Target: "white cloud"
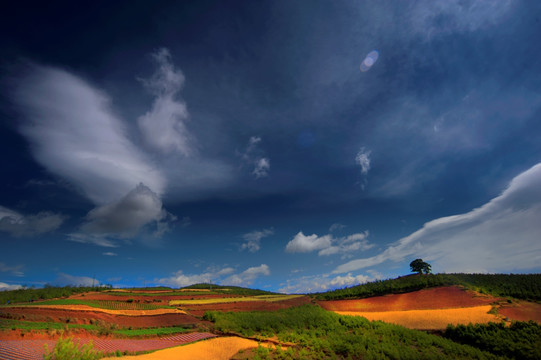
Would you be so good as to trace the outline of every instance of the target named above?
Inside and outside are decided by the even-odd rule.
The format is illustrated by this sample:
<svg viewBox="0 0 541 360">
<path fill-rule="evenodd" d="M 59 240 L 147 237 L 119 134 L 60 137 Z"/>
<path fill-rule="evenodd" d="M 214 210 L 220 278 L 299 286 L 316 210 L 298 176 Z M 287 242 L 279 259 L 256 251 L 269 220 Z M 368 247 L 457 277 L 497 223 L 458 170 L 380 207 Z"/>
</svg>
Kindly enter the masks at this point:
<svg viewBox="0 0 541 360">
<path fill-rule="evenodd" d="M 104 247 L 110 247 L 115 248 L 119 246 L 116 242 L 109 239 L 104 236 L 98 235 L 94 235 L 82 233 L 69 233 L 67 239 L 71 241 L 80 243 L 91 244 Z"/>
<path fill-rule="evenodd" d="M 0 291 L 5 291 L 18 290 L 24 288 L 20 285 L 11 285 L 6 283 L 0 282 Z"/>
<path fill-rule="evenodd" d="M 420 257 L 432 263 L 434 271 L 443 272 L 510 272 L 538 268 L 541 263 L 541 244 L 538 240 L 541 232 L 541 162 L 515 177 L 503 193 L 486 204 L 467 213 L 435 219 L 425 224 L 422 228 L 390 245 L 387 249 L 376 256 L 354 260 L 337 267 L 332 273 L 346 273 L 390 261 L 398 262 L 410 257 L 415 258 Z"/>
<path fill-rule="evenodd" d="M 235 274 L 230 276 L 223 281 L 224 285 L 244 286 L 248 286 L 252 284 L 255 279 L 261 276 L 266 276 L 270 275 L 270 271 L 269 267 L 265 264 L 261 264 L 260 266 L 256 267 L 251 267 L 239 274 Z"/>
<path fill-rule="evenodd" d="M 34 236 L 53 231 L 59 228 L 66 218 L 65 216 L 48 212 L 43 212 L 33 215 L 24 215 L 0 205 L 0 231 L 7 232 L 16 237 L 25 236 Z"/>
<path fill-rule="evenodd" d="M 89 212 L 86 217 L 86 223 L 82 225 L 81 230 L 83 233 L 97 236 L 111 236 L 128 237 L 133 236 L 144 226 L 148 224 L 155 224 L 157 227 L 157 235 L 161 235 L 165 229 L 159 225 L 164 223 L 168 216 L 168 214 L 164 209 L 161 201 L 155 193 L 143 184 L 139 184 L 125 196 L 117 201 L 94 209 Z"/>
<path fill-rule="evenodd" d="M 324 249 L 330 247 L 332 243 L 332 237 L 329 235 L 319 237 L 315 234 L 310 235 L 308 236 L 304 235 L 301 230 L 286 246 L 286 252 L 309 252 Z"/>
<path fill-rule="evenodd" d="M 323 256 L 323 255 L 344 254 L 348 254 L 352 252 L 360 250 L 363 251 L 367 250 L 373 247 L 374 245 L 369 243 L 367 238 L 370 232 L 366 231 L 363 233 L 359 233 L 336 239 L 333 239 L 333 245 L 319 251 L 318 255 Z"/>
<path fill-rule="evenodd" d="M 190 155 L 193 151 L 193 140 L 191 135 L 188 131 L 185 124 L 189 117 L 188 111 L 184 102 L 176 98 L 184 82 L 184 77 L 181 71 L 176 69 L 171 60 L 171 55 L 167 49 L 161 48 L 155 52 L 152 56 L 158 68 L 149 80 L 142 80 L 145 85 L 156 97 L 149 112 L 138 118 L 137 122 L 143 138 L 148 146 L 163 153 L 177 152 L 185 155 Z"/>
<path fill-rule="evenodd" d="M 286 246 L 286 252 L 309 252 L 319 250 L 318 255 L 323 256 L 337 254 L 344 254 L 359 250 L 364 251 L 374 246 L 368 242 L 367 238 L 369 234 L 367 231 L 350 235 L 346 237 L 333 238 L 330 234 L 319 237 L 318 235 L 314 234 L 308 236 L 304 235 L 301 230 Z"/>
<path fill-rule="evenodd" d="M 244 234 L 242 238 L 246 241 L 241 245 L 240 250 L 247 250 L 250 252 L 255 252 L 259 251 L 261 239 L 269 236 L 275 233 L 271 227 L 270 229 L 264 229 L 260 231 L 253 231 L 249 233 Z"/>
<path fill-rule="evenodd" d="M 254 169 L 252 173 L 255 177 L 257 179 L 264 177 L 267 177 L 270 170 L 270 160 L 267 158 L 261 158 L 257 160 L 256 159 Z"/>
<path fill-rule="evenodd" d="M 24 116 L 19 129 L 29 142 L 35 159 L 53 173 L 62 176 L 80 188 L 85 195 L 97 204 L 105 204 L 124 195 L 132 189 L 135 184 L 144 183 L 158 194 L 162 194 L 167 183 L 161 173 L 151 165 L 150 160 L 130 141 L 125 124 L 112 112 L 110 99 L 102 92 L 96 89 L 80 78 L 60 69 L 36 65 L 29 65 L 24 74 L 19 80 L 14 95 L 14 102 Z"/>
<path fill-rule="evenodd" d="M 104 252 L 103 255 L 106 256 L 116 256 L 119 255 L 113 252 Z"/>
<path fill-rule="evenodd" d="M 20 265 L 10 266 L 2 262 L 0 262 L 0 272 L 8 272 L 14 275 L 15 276 L 20 277 L 24 276 L 24 272 L 22 270 L 24 267 L 24 265 Z"/>
<path fill-rule="evenodd" d="M 371 151 L 368 150 L 363 147 L 362 147 L 357 154 L 355 158 L 355 160 L 356 164 L 360 166 L 362 175 L 366 175 L 370 169 L 370 157 Z"/>
<path fill-rule="evenodd" d="M 69 274 L 63 273 L 59 273 L 57 278 L 54 282 L 54 284 L 62 286 L 72 285 L 75 286 L 96 286 L 100 285 L 100 281 L 94 278 L 83 276 L 74 276 Z"/>
<path fill-rule="evenodd" d="M 333 276 L 329 274 L 325 274 L 312 276 L 304 276 L 299 278 L 287 280 L 286 284 L 277 291 L 284 293 L 305 293 L 322 292 L 334 289 L 357 285 L 378 279 L 380 274 L 372 273 L 369 275 L 354 275 L 350 273 L 347 274 L 342 276 Z"/>
<path fill-rule="evenodd" d="M 240 154 L 243 161 L 253 167 L 252 175 L 257 179 L 267 177 L 269 173 L 270 169 L 270 159 L 263 156 L 263 151 L 258 148 L 258 144 L 263 140 L 261 138 L 256 136 L 251 136 L 249 140 L 248 144 L 244 153 Z"/>
<path fill-rule="evenodd" d="M 257 267 L 252 267 L 238 274 L 234 274 L 235 270 L 231 267 L 227 267 L 220 269 L 208 268 L 205 272 L 198 274 L 185 274 L 181 270 L 177 272 L 172 276 L 168 278 L 164 278 L 156 280 L 159 283 L 171 286 L 182 287 L 198 283 L 217 283 L 225 285 L 240 285 L 245 286 L 249 285 L 258 277 L 264 275 L 269 275 L 270 271 L 268 266 L 264 264 Z"/>
</svg>

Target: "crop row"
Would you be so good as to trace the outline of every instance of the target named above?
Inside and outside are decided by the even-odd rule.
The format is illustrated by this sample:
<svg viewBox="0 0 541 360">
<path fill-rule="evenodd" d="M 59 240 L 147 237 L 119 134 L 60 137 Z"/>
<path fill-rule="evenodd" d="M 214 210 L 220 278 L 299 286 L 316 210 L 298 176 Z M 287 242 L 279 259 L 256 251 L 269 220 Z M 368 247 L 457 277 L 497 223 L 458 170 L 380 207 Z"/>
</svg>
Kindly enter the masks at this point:
<svg viewBox="0 0 541 360">
<path fill-rule="evenodd" d="M 154 304 L 136 302 L 131 299 L 127 301 L 98 300 L 63 299 L 55 299 L 53 300 L 49 300 L 29 303 L 17 304 L 17 306 L 30 306 L 53 305 L 84 305 L 97 308 L 112 310 L 151 310 L 168 307 Z"/>
<path fill-rule="evenodd" d="M 172 306 L 179 305 L 192 305 L 215 304 L 225 303 L 246 302 L 261 301 L 272 302 L 288 300 L 296 298 L 303 296 L 304 295 L 259 295 L 255 296 L 236 297 L 218 298 L 199 299 L 189 300 L 173 300 L 168 303 Z"/>
</svg>

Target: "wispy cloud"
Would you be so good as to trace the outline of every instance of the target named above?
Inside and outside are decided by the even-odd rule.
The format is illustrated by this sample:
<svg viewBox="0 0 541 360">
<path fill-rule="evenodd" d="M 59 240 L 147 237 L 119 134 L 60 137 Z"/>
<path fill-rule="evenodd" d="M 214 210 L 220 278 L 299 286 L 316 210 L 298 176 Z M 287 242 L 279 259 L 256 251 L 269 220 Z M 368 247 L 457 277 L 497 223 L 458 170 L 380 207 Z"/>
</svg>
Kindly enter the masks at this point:
<svg viewBox="0 0 541 360">
<path fill-rule="evenodd" d="M 43 212 L 33 215 L 24 215 L 0 205 L 0 231 L 6 232 L 16 237 L 29 236 L 33 236 L 51 232 L 59 228 L 66 219 L 66 216 L 49 212 Z"/>
<path fill-rule="evenodd" d="M 54 282 L 55 285 L 68 286 L 66 285 L 81 286 L 97 286 L 101 284 L 99 280 L 95 278 L 84 276 L 76 276 L 64 273 L 59 273 L 57 278 Z"/>
<path fill-rule="evenodd" d="M 18 265 L 10 266 L 2 262 L 0 262 L 0 272 L 8 272 L 15 276 L 20 277 L 24 276 L 24 272 L 22 271 L 24 267 L 24 265 Z"/>
<path fill-rule="evenodd" d="M 108 256 L 118 256 L 118 254 L 113 252 L 105 252 L 101 255 Z"/>
<path fill-rule="evenodd" d="M 343 230 L 343 229 L 347 226 L 339 223 L 335 223 L 330 226 L 329 231 L 332 232 Z"/>
<path fill-rule="evenodd" d="M 473 0 L 469 1 L 451 0 L 427 0 L 410 3 L 410 9 L 404 13 L 404 17 L 411 27 L 412 32 L 430 39 L 435 36 L 474 31 L 492 26 L 500 22 L 512 9 L 515 2 L 511 0 L 494 1 L 486 0 Z"/>
<path fill-rule="evenodd" d="M 368 275 L 359 274 L 355 276 L 351 273 L 336 276 L 331 274 L 326 274 L 307 276 L 287 280 L 283 287 L 278 290 L 279 292 L 286 293 L 306 293 L 321 292 L 344 287 L 357 285 L 381 278 L 381 275 L 375 272 L 368 272 Z"/>
<path fill-rule="evenodd" d="M 31 145 L 32 152 L 36 160 L 51 172 L 67 179 L 78 187 L 86 196 L 97 204 L 105 204 L 126 194 L 138 183 L 146 183 L 155 193 L 162 194 L 166 183 L 165 179 L 144 154 L 130 141 L 125 124 L 113 112 L 110 99 L 101 91 L 95 88 L 80 78 L 60 69 L 32 64 L 27 67 L 24 74 L 17 82 L 17 86 L 13 95 L 14 101 L 24 116 L 19 129 Z"/>
<path fill-rule="evenodd" d="M 182 287 L 198 283 L 216 283 L 226 285 L 240 285 L 247 286 L 251 284 L 256 278 L 270 274 L 270 270 L 268 266 L 264 264 L 257 267 L 251 267 L 240 273 L 235 274 L 235 269 L 231 267 L 217 268 L 209 268 L 202 273 L 196 274 L 186 274 L 181 270 L 177 272 L 172 276 L 168 278 L 156 279 L 157 283 L 171 286 Z"/>
<path fill-rule="evenodd" d="M 257 179 L 267 177 L 269 173 L 270 169 L 270 158 L 263 156 L 263 151 L 257 146 L 262 140 L 261 138 L 256 136 L 251 136 L 249 140 L 248 144 L 245 151 L 241 155 L 241 157 L 246 164 L 253 166 L 252 175 Z"/>
<path fill-rule="evenodd" d="M 373 247 L 374 245 L 369 243 L 367 239 L 369 232 L 359 233 L 354 234 L 344 237 L 335 238 L 329 234 L 321 236 L 314 234 L 307 236 L 301 231 L 286 245 L 285 251 L 293 253 L 297 252 L 302 253 L 310 252 L 319 250 L 318 255 L 323 256 L 337 254 L 344 254 L 359 250 L 364 251 Z"/>
<path fill-rule="evenodd" d="M 362 147 L 358 152 L 355 158 L 355 162 L 361 169 L 361 177 L 362 175 L 361 186 L 364 191 L 364 189 L 367 183 L 367 175 L 370 169 L 371 163 L 370 154 L 371 156 L 371 151 L 366 149 L 365 147 Z"/>
<path fill-rule="evenodd" d="M 346 273 L 373 266 L 389 261 L 398 262 L 414 257 L 420 257 L 432 263 L 434 271 L 449 272 L 509 272 L 518 270 L 539 268 L 541 261 L 541 244 L 538 240 L 541 228 L 541 162 L 514 178 L 507 189 L 499 196 L 482 206 L 467 213 L 435 219 L 425 224 L 422 228 L 390 245 L 386 250 L 375 256 L 353 260 L 337 267 L 332 273 Z"/>
<path fill-rule="evenodd" d="M 243 239 L 246 241 L 240 246 L 240 250 L 247 250 L 250 252 L 256 252 L 260 250 L 261 239 L 270 236 L 274 234 L 274 230 L 271 228 L 268 229 L 258 230 L 247 233 L 243 235 Z"/>
<path fill-rule="evenodd" d="M 151 110 L 144 115 L 138 118 L 137 122 L 143 138 L 150 148 L 165 153 L 177 152 L 186 156 L 192 154 L 194 150 L 194 140 L 186 127 L 185 122 L 189 119 L 189 114 L 185 103 L 178 98 L 178 93 L 182 88 L 184 81 L 184 77 L 181 71 L 175 68 L 172 62 L 169 50 L 165 48 L 161 48 L 151 55 L 157 67 L 155 72 L 151 78 L 142 81 L 145 86 L 155 97 Z"/>
<path fill-rule="evenodd" d="M 234 274 L 225 279 L 223 283 L 227 285 L 242 286 L 248 286 L 252 284 L 254 280 L 261 276 L 270 276 L 270 271 L 269 266 L 265 264 L 261 264 L 260 266 L 255 267 L 251 267 L 239 274 Z"/>
</svg>

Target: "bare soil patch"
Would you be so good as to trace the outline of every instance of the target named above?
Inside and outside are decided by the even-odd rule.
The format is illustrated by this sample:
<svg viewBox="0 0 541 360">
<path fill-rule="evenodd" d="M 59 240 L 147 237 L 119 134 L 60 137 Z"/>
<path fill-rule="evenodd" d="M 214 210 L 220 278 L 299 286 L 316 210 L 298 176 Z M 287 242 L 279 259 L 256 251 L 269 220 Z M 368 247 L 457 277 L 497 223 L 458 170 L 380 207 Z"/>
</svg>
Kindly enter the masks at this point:
<svg viewBox="0 0 541 360">
<path fill-rule="evenodd" d="M 240 302 L 232 303 L 210 304 L 195 304 L 183 307 L 182 309 L 191 315 L 200 317 L 203 316 L 206 311 L 221 311 L 225 312 L 258 311 L 274 311 L 302 305 L 310 303 L 310 298 L 306 296 L 296 298 L 282 301 L 268 302 L 270 301 L 260 301 Z"/>
<path fill-rule="evenodd" d="M 394 311 L 417 310 L 442 309 L 469 307 L 487 305 L 497 301 L 500 299 L 487 295 L 482 295 L 472 291 L 455 286 L 448 286 L 421 290 L 408 293 L 398 294 L 393 294 L 362 299 L 348 300 L 341 300 L 319 301 L 317 303 L 326 310 L 335 311 L 352 311 L 373 312 Z"/>
<path fill-rule="evenodd" d="M 56 322 L 76 324 L 89 324 L 98 321 L 108 324 L 116 324 L 121 327 L 162 327 L 180 325 L 206 323 L 188 314 L 177 313 L 156 315 L 135 316 L 115 315 L 97 311 L 67 310 L 65 309 L 51 308 L 22 307 L 18 308 L 0 308 L 0 318 L 13 318 L 21 320 L 48 322 Z"/>
<path fill-rule="evenodd" d="M 523 321 L 527 321 L 532 320 L 537 322 L 541 324 L 541 304 L 531 302 L 514 300 L 511 304 L 507 303 L 503 303 L 497 312 L 501 315 L 506 317 L 511 320 Z"/>
</svg>

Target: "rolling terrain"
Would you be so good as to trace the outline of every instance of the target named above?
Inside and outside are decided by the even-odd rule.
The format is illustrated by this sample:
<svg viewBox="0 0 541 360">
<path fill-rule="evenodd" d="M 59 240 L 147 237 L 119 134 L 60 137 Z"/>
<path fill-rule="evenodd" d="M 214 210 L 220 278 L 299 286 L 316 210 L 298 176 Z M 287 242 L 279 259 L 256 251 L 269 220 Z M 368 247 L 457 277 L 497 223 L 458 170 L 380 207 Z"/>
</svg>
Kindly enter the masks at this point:
<svg viewBox="0 0 541 360">
<path fill-rule="evenodd" d="M 541 306 L 539 302 L 540 276 L 506 275 L 479 275 L 447 274 L 402 277 L 319 294 L 303 295 L 286 295 L 236 287 L 222 287 L 203 284 L 181 289 L 157 288 L 128 289 L 78 288 L 20 290 L 0 293 L 0 359 L 39 359 L 45 354 L 45 343 L 51 350 L 60 339 L 73 338 L 78 347 L 92 342 L 94 349 L 101 352 L 95 358 L 111 355 L 127 355 L 160 350 L 140 357 L 144 360 L 157 358 L 195 358 L 198 353 L 204 358 L 272 358 L 276 359 L 313 358 L 434 358 L 438 354 L 458 358 L 539 358 L 541 346 Z M 495 351 L 489 345 L 494 339 L 512 339 L 520 335 L 520 340 L 509 340 L 509 349 L 501 346 Z M 180 347 L 176 346 L 210 338 L 214 339 Z M 529 284 L 520 290 L 519 284 Z"/>
</svg>

